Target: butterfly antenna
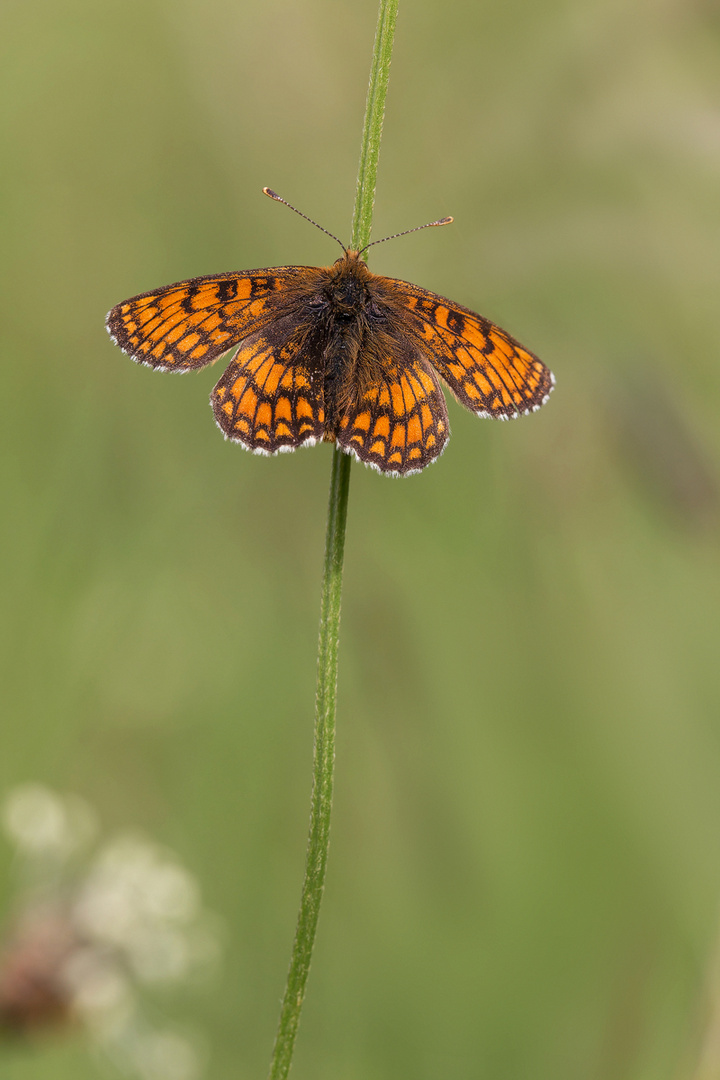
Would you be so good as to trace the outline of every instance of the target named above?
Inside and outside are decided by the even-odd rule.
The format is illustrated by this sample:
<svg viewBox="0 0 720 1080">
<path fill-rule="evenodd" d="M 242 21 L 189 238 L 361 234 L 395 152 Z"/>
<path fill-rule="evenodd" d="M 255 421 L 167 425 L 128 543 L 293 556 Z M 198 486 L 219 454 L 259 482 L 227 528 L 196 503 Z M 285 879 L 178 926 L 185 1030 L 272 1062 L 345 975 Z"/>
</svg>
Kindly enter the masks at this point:
<svg viewBox="0 0 720 1080">
<path fill-rule="evenodd" d="M 400 232 L 372 242 L 365 246 L 358 254 L 362 255 L 370 247 L 387 241 L 393 239 L 413 233 L 429 227 L 443 226 L 453 222 L 453 217 L 449 216 L 432 222 Z"/>
<path fill-rule="evenodd" d="M 338 242 L 347 254 L 346 246 L 333 234 L 321 226 L 308 216 L 298 210 L 290 203 L 268 187 L 265 187 L 261 190 L 270 198 L 285 205 L 297 214 L 312 224 L 327 235 Z"/>
</svg>

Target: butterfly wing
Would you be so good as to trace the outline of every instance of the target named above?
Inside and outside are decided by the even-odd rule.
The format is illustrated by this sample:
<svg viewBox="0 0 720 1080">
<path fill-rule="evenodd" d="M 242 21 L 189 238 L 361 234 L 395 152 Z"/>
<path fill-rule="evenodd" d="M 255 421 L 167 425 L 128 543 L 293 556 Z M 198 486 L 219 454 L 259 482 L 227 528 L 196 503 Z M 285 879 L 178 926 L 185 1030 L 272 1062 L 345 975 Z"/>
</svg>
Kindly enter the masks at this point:
<svg viewBox="0 0 720 1080">
<path fill-rule="evenodd" d="M 211 363 L 230 348 L 277 316 L 288 301 L 288 294 L 317 272 L 311 267 L 289 266 L 194 278 L 134 297 L 116 306 L 107 314 L 106 326 L 114 342 L 136 361 L 160 370 L 182 372 L 200 368 Z"/>
<path fill-rule="evenodd" d="M 555 381 L 552 373 L 541 360 L 505 331 L 485 318 L 440 296 L 399 280 L 389 279 L 394 295 L 415 318 L 420 338 L 433 365 L 459 401 L 480 416 L 508 419 L 539 409 L 547 400 Z"/>
<path fill-rule="evenodd" d="M 211 394 L 211 402 L 217 423 L 226 437 L 257 453 L 274 454 L 280 451 L 291 451 L 302 445 L 311 445 L 323 438 L 325 419 L 323 378 L 312 343 L 311 327 L 294 316 L 279 317 L 245 339 Z"/>
<path fill-rule="evenodd" d="M 368 353 L 364 354 L 354 385 L 342 394 L 336 436 L 339 445 L 364 463 L 388 475 L 403 476 L 418 472 L 437 458 L 444 448 L 450 433 L 445 400 L 437 376 L 420 351 L 406 335 L 383 334 L 376 337 Z"/>
</svg>

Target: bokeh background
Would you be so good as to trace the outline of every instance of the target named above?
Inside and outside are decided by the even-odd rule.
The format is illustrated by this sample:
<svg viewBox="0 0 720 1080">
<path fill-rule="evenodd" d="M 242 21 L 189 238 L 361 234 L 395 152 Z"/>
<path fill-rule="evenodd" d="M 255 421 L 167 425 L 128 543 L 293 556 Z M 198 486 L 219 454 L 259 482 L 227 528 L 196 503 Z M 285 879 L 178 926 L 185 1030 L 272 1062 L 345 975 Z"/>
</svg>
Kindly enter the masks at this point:
<svg viewBox="0 0 720 1080">
<path fill-rule="evenodd" d="M 418 0 L 400 6 L 376 202 L 375 238 L 451 213 L 456 224 L 374 248 L 372 269 L 416 282 L 491 316 L 541 355 L 556 372 L 557 390 L 541 413 L 508 425 L 478 420 L 451 402 L 452 439 L 444 456 L 422 475 L 399 482 L 352 465 L 341 644 L 336 800 L 328 885 L 293 1072 L 295 1079 L 695 1080 L 712 1013 L 707 1010 L 720 908 L 719 422 L 720 10 L 715 0 L 554 0 L 447 4 Z M 218 367 L 180 379 L 139 368 L 112 346 L 102 326 L 106 310 L 125 297 L 190 276 L 286 263 L 329 264 L 338 254 L 332 241 L 260 193 L 266 183 L 335 233 L 348 238 L 376 6 L 374 0 L 6 1 L 1 11 L 2 419 L 2 792 L 29 780 L 83 796 L 110 830 L 136 830 L 177 851 L 223 925 L 224 962 L 214 979 L 148 1005 L 206 1040 L 208 1080 L 265 1075 L 300 894 L 309 799 L 316 639 L 330 447 L 265 460 L 223 441 L 206 404 Z M 90 1080 L 117 1075 L 73 1032 L 0 1044 L 0 1075 L 8 1080 Z M 10 846 L 0 844 L 0 900 L 9 914 L 16 886 Z"/>
</svg>

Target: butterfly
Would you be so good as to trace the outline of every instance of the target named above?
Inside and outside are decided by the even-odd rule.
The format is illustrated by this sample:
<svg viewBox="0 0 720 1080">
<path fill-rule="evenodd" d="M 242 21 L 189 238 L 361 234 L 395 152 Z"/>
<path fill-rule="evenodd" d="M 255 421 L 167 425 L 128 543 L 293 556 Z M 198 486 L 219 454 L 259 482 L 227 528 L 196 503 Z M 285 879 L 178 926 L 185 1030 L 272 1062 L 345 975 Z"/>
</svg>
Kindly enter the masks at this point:
<svg viewBox="0 0 720 1080">
<path fill-rule="evenodd" d="M 236 351 L 210 396 L 215 419 L 225 436 L 256 453 L 271 455 L 328 440 L 385 475 L 406 476 L 421 471 L 441 454 L 451 433 L 441 379 L 458 401 L 480 416 L 507 419 L 540 409 L 553 389 L 554 377 L 542 361 L 497 325 L 466 308 L 407 282 L 371 273 L 360 252 L 342 246 L 344 254 L 330 267 L 286 266 L 199 277 L 140 294 L 113 307 L 105 323 L 114 342 L 134 360 L 159 370 L 183 372 L 203 368 L 234 347 Z M 286 202 L 268 188 L 263 191 L 278 202 Z M 449 223 L 448 217 L 431 225 Z"/>
</svg>

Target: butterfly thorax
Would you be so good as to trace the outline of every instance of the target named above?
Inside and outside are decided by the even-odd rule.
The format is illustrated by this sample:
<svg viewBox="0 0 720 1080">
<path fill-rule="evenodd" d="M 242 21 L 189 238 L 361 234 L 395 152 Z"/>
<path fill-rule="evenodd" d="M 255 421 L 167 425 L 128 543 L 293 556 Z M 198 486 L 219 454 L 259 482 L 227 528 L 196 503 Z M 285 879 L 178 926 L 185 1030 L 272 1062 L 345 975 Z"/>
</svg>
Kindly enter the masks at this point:
<svg viewBox="0 0 720 1080">
<path fill-rule="evenodd" d="M 331 315 L 341 321 L 348 321 L 362 314 L 369 301 L 368 283 L 373 276 L 356 251 L 348 251 L 344 256 L 340 257 L 330 269 L 322 292 L 329 305 Z"/>
</svg>

